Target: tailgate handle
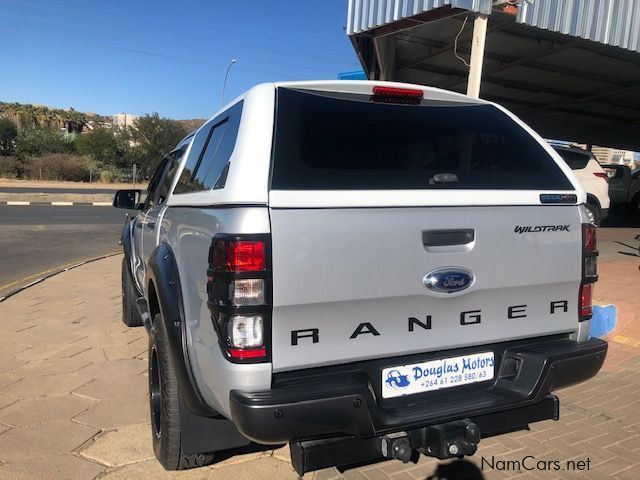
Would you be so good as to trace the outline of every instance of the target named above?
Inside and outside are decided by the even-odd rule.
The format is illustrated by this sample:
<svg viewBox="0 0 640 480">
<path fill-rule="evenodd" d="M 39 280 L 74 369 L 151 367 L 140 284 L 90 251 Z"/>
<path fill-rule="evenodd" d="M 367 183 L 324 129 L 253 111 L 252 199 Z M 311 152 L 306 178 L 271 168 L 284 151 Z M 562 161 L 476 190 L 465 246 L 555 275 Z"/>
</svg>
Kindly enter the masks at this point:
<svg viewBox="0 0 640 480">
<path fill-rule="evenodd" d="M 449 229 L 445 230 L 426 230 L 422 232 L 422 237 L 423 245 L 427 247 L 457 245 L 464 245 L 473 242 L 475 238 L 475 231 L 472 229 Z"/>
</svg>

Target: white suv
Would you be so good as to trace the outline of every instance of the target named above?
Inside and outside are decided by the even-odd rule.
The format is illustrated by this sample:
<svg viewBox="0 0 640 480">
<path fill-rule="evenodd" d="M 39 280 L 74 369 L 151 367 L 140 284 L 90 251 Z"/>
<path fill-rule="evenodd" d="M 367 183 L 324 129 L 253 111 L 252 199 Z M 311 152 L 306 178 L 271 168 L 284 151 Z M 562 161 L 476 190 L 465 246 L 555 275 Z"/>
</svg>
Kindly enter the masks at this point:
<svg viewBox="0 0 640 480">
<path fill-rule="evenodd" d="M 603 220 L 607 217 L 610 204 L 608 192 L 609 188 L 609 179 L 607 174 L 595 157 L 592 152 L 573 145 L 552 144 L 553 147 L 574 172 L 587 194 L 587 201 L 586 205 L 592 218 L 593 223 L 599 226 Z"/>
</svg>

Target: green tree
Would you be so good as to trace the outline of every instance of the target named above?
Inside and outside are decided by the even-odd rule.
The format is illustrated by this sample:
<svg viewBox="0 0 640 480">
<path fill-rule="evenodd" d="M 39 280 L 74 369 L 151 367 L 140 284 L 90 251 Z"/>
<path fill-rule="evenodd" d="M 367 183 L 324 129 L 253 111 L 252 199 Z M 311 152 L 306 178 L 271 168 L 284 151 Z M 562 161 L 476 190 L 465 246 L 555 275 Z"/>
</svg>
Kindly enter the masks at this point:
<svg viewBox="0 0 640 480">
<path fill-rule="evenodd" d="M 75 148 L 72 140 L 62 132 L 58 130 L 46 128 L 33 128 L 19 132 L 16 141 L 16 155 L 23 159 L 27 157 L 40 155 L 50 153 L 75 153 Z"/>
<path fill-rule="evenodd" d="M 157 112 L 150 115 L 146 115 L 137 119 L 133 126 L 127 130 L 128 139 L 130 147 L 127 155 L 130 162 L 140 165 L 142 171 L 147 174 L 151 173 L 161 159 L 163 155 L 169 152 L 188 132 L 186 127 L 179 122 L 165 118 L 161 118 Z"/>
<path fill-rule="evenodd" d="M 8 119 L 0 118 L 0 155 L 7 156 L 11 155 L 13 153 L 15 141 L 17 137 L 18 133 L 16 125 Z"/>
<path fill-rule="evenodd" d="M 78 135 L 75 139 L 75 146 L 78 152 L 82 155 L 88 156 L 100 164 L 115 165 L 122 163 L 118 160 L 121 156 L 121 149 L 117 138 L 112 129 L 104 128 L 97 128 L 87 133 Z"/>
</svg>

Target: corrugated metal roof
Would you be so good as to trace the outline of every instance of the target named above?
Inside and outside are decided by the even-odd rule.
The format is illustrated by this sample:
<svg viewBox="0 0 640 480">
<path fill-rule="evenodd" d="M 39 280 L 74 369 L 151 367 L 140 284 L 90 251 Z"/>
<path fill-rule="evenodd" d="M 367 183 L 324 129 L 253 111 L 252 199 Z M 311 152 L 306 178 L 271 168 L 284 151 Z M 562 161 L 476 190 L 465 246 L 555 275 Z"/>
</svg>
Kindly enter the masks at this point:
<svg viewBox="0 0 640 480">
<path fill-rule="evenodd" d="M 518 23 L 565 34 L 633 51 L 640 52 L 640 0 L 522 0 L 516 19 Z M 486 14 L 490 14 L 493 0 L 349 0 L 348 7 L 347 34 L 353 35 L 439 8 L 445 6 Z"/>
<path fill-rule="evenodd" d="M 585 39 L 638 52 L 640 48 L 640 2 L 636 0 L 534 0 L 531 2 L 523 1 L 523 5 L 519 10 L 516 22 Z"/>
<path fill-rule="evenodd" d="M 492 0 L 349 0 L 348 7 L 347 33 L 351 35 L 385 25 L 445 6 L 463 9 L 475 12 L 488 14 L 491 12 Z"/>
</svg>

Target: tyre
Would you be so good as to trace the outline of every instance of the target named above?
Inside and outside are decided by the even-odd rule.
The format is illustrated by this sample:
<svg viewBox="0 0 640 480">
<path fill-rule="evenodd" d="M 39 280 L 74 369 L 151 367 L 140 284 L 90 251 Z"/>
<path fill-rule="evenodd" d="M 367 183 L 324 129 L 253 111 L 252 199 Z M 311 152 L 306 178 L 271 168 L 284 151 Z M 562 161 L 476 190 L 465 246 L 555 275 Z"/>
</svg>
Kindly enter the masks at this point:
<svg viewBox="0 0 640 480">
<path fill-rule="evenodd" d="M 598 206 L 591 203 L 586 203 L 585 205 L 588 211 L 589 217 L 590 217 L 590 221 L 595 225 L 599 227 L 601 223 L 601 219 L 600 210 Z"/>
<path fill-rule="evenodd" d="M 137 293 L 128 270 L 128 263 L 125 256 L 122 261 L 121 277 L 122 295 L 122 320 L 125 325 L 129 327 L 137 327 L 143 325 L 143 321 L 137 311 L 136 305 Z"/>
<path fill-rule="evenodd" d="M 149 359 L 148 366 L 150 411 L 154 453 L 156 457 L 166 470 L 180 470 L 208 465 L 213 461 L 214 454 L 184 454 L 181 447 L 181 427 L 180 398 L 175 368 L 169 352 L 169 341 L 165 325 L 158 313 L 153 320 L 149 337 Z"/>
</svg>

